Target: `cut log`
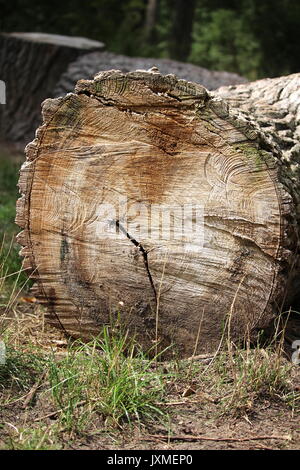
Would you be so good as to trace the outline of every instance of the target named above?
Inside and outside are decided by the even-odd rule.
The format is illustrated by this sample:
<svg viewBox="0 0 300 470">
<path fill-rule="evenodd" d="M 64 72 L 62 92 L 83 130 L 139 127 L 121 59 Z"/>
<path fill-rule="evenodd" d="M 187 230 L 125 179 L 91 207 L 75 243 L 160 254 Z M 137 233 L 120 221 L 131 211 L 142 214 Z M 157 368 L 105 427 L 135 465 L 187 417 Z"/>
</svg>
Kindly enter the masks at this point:
<svg viewBox="0 0 300 470">
<path fill-rule="evenodd" d="M 79 56 L 86 53 L 103 49 L 104 43 L 79 37 L 72 37 L 40 33 L 1 33 L 0 38 L 0 62 L 1 78 L 6 84 L 7 101 L 5 106 L 0 107 L 0 138 L 23 148 L 25 143 L 33 139 L 35 130 L 40 123 L 40 103 L 46 98 L 54 96 L 53 91 L 61 75 L 67 68 L 69 63 L 73 61 Z"/>
<path fill-rule="evenodd" d="M 37 298 L 48 306 L 48 320 L 72 336 L 87 339 L 99 333 L 103 325 L 116 321 L 136 336 L 146 349 L 158 343 L 161 349 L 172 343 L 179 356 L 215 351 L 225 333 L 234 341 L 255 337 L 259 329 L 266 327 L 284 305 L 289 303 L 289 278 L 297 279 L 296 267 L 298 235 L 296 189 L 289 163 L 272 137 L 264 134 L 255 120 L 230 109 L 224 101 L 209 94 L 202 86 L 181 80 L 172 75 L 163 76 L 154 70 L 126 73 L 115 71 L 99 73 L 93 81 L 80 80 L 74 92 L 63 98 L 45 101 L 43 105 L 44 125 L 38 129 L 36 139 L 26 147 L 27 159 L 22 168 L 19 184 L 22 195 L 17 204 L 17 223 L 24 229 L 19 236 L 25 267 L 31 270 L 37 282 Z"/>
</svg>

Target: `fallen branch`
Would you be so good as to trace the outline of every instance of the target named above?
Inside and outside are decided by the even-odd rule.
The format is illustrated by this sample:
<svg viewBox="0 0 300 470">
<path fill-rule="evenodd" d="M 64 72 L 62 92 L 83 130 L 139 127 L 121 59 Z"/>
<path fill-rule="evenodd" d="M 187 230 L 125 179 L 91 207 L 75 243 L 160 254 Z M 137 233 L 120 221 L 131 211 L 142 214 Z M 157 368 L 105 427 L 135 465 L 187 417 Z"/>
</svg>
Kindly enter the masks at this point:
<svg viewBox="0 0 300 470">
<path fill-rule="evenodd" d="M 151 440 L 155 439 L 160 440 L 175 441 L 173 440 L 194 441 L 202 440 L 205 441 L 224 441 L 241 442 L 245 442 L 253 440 L 268 440 L 272 439 L 277 440 L 284 440 L 291 441 L 292 439 L 291 435 L 281 436 L 268 436 L 270 435 L 262 436 L 251 436 L 244 438 L 238 438 L 230 437 L 226 438 L 220 437 L 211 437 L 196 435 L 176 435 L 172 436 L 164 435 L 149 435 L 140 439 L 143 440 Z"/>
<path fill-rule="evenodd" d="M 175 406 L 179 405 L 188 404 L 192 402 L 189 400 L 183 400 L 185 401 L 169 402 L 157 402 L 156 405 L 163 406 Z"/>
<path fill-rule="evenodd" d="M 44 419 L 49 418 L 63 412 L 65 410 L 69 408 L 70 406 L 71 405 L 67 405 L 67 406 L 58 410 L 51 412 L 46 415 L 34 419 L 35 423 L 37 421 L 41 421 Z M 82 400 L 76 404 L 76 407 L 84 405 L 87 401 L 88 400 Z"/>
<path fill-rule="evenodd" d="M 207 362 L 211 360 L 215 357 L 215 354 L 199 354 L 201 355 L 197 355 L 189 357 L 186 359 L 184 360 L 189 361 L 200 361 Z"/>
<path fill-rule="evenodd" d="M 41 386 L 42 385 L 42 381 L 45 377 L 46 376 L 48 371 L 44 371 L 36 382 L 30 390 L 26 396 L 24 402 L 22 406 L 23 409 L 25 409 L 33 399 L 37 391 Z"/>
</svg>

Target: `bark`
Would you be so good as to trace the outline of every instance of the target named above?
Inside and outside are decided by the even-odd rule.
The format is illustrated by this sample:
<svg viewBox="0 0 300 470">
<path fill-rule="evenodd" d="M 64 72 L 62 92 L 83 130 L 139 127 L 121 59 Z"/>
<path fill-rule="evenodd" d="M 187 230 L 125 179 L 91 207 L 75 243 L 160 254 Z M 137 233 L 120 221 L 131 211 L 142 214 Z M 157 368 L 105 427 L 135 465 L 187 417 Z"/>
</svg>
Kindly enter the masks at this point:
<svg viewBox="0 0 300 470">
<path fill-rule="evenodd" d="M 279 146 L 282 151 L 284 156 L 284 160 L 298 164 L 300 160 L 299 152 L 300 148 L 299 140 L 300 136 L 300 82 L 299 73 L 271 79 L 265 79 L 245 84 L 223 87 L 219 88 L 214 94 L 227 101 L 231 107 L 251 115 L 264 131 Z"/>
<path fill-rule="evenodd" d="M 19 184 L 22 195 L 17 206 L 17 223 L 24 229 L 19 236 L 25 267 L 32 271 L 37 283 L 36 296 L 47 305 L 49 321 L 75 337 L 90 338 L 115 318 L 147 348 L 158 342 L 160 349 L 174 343 L 179 356 L 192 355 L 200 325 L 201 331 L 196 353 L 215 351 L 224 333 L 234 341 L 255 337 L 258 330 L 267 326 L 283 305 L 290 302 L 289 281 L 300 282 L 297 270 L 298 250 L 298 210 L 297 187 L 293 165 L 278 144 L 285 141 L 263 133 L 259 124 L 260 118 L 234 111 L 217 96 L 210 95 L 202 86 L 180 80 L 173 75 L 163 76 L 153 71 L 124 73 L 113 71 L 100 73 L 93 81 L 81 80 L 74 92 L 61 99 L 45 101 L 43 107 L 44 123 L 33 142 L 27 146 L 27 160 L 22 168 Z M 268 81 L 269 93 L 263 113 L 289 91 L 271 93 L 273 81 Z M 233 101 L 247 91 L 247 84 L 237 88 L 219 90 L 225 96 L 233 91 Z M 287 99 L 293 109 L 293 90 Z M 256 89 L 251 83 L 248 90 Z"/>
<path fill-rule="evenodd" d="M 103 49 L 103 44 L 97 41 L 92 41 L 84 38 L 70 37 L 38 33 L 11 33 L 0 35 L 0 62 L 1 78 L 6 84 L 7 97 L 5 106 L 0 107 L 0 139 L 17 144 L 22 148 L 25 143 L 33 139 L 35 130 L 40 123 L 40 104 L 45 98 L 53 96 L 53 90 L 61 75 L 67 68 L 69 63 L 75 60 L 79 55 L 89 52 Z"/>
<path fill-rule="evenodd" d="M 249 117 L 259 125 L 267 137 L 282 152 L 281 162 L 282 166 L 281 173 L 289 192 L 292 197 L 295 210 L 295 216 L 289 220 L 289 225 L 293 224 L 300 228 L 300 193 L 299 189 L 300 171 L 300 73 L 271 79 L 265 79 L 242 85 L 223 87 L 216 91 L 214 95 L 226 100 L 232 109 L 237 109 L 242 113 Z M 289 273 L 289 281 L 287 295 L 286 308 L 293 304 L 294 309 L 298 310 L 300 306 L 299 292 L 299 242 L 293 263 L 293 268 Z M 298 227 L 294 231 L 298 233 Z"/>
</svg>

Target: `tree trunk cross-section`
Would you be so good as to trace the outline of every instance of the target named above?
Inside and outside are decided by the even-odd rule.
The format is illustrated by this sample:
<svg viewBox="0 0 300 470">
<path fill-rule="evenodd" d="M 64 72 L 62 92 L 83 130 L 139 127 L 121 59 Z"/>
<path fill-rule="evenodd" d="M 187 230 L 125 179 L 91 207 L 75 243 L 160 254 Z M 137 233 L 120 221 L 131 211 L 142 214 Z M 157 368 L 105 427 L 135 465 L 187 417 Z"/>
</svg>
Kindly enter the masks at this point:
<svg viewBox="0 0 300 470">
<path fill-rule="evenodd" d="M 181 80 L 172 75 L 163 76 L 153 70 L 126 73 L 111 71 L 98 74 L 93 81 L 80 80 L 74 92 L 63 98 L 45 101 L 43 105 L 43 125 L 38 129 L 35 140 L 26 147 L 27 159 L 22 168 L 19 184 L 22 195 L 18 202 L 17 222 L 23 229 L 19 236 L 26 269 L 31 269 L 36 280 L 38 300 L 47 304 L 49 320 L 72 336 L 87 339 L 99 333 L 103 325 L 116 318 L 148 348 L 158 340 L 161 348 L 173 343 L 181 356 L 193 353 L 200 324 L 201 328 L 197 352 L 212 351 L 217 348 L 225 325 L 229 325 L 232 341 L 239 341 L 266 326 L 279 310 L 286 294 L 287 274 L 292 269 L 297 236 L 295 225 L 289 223 L 294 217 L 295 207 L 281 167 L 281 153 L 250 119 L 230 110 L 225 102 L 210 95 L 202 86 Z"/>
</svg>

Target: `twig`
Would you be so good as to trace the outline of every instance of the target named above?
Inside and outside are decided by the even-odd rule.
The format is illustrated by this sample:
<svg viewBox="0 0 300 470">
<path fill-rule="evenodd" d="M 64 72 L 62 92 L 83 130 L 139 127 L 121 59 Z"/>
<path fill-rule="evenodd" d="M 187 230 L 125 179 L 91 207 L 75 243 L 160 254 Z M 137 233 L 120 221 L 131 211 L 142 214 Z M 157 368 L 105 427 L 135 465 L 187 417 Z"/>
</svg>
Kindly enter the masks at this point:
<svg viewBox="0 0 300 470">
<path fill-rule="evenodd" d="M 68 409 L 70 405 L 68 405 L 65 407 L 60 409 L 53 412 L 49 413 L 48 414 L 41 417 L 35 418 L 34 421 L 40 421 L 47 418 L 51 417 L 63 412 L 64 410 Z M 86 403 L 88 401 L 86 400 L 82 400 L 76 404 L 76 407 L 80 406 Z"/>
<path fill-rule="evenodd" d="M 63 410 L 67 408 L 66 406 L 65 408 L 57 410 L 41 417 L 35 418 L 34 421 L 37 422 L 35 421 L 40 421 L 53 416 L 57 415 L 57 414 L 62 412 Z"/>
<path fill-rule="evenodd" d="M 190 361 L 204 361 L 209 360 L 214 358 L 215 354 L 202 354 L 198 355 L 192 356 L 190 357 L 183 360 Z"/>
<path fill-rule="evenodd" d="M 54 416 L 57 414 L 62 413 L 62 412 L 70 407 L 70 405 L 68 405 L 66 406 L 41 417 L 36 418 L 34 421 L 40 421 L 47 418 Z M 75 406 L 76 407 L 81 406 L 87 403 L 89 401 L 86 399 L 78 402 Z M 99 401 L 99 399 L 95 398 L 91 398 L 88 400 L 95 402 Z"/>
<path fill-rule="evenodd" d="M 221 349 L 225 335 L 226 330 L 226 326 L 228 329 L 228 319 L 227 317 L 225 324 L 220 341 L 216 351 L 213 357 L 212 358 L 208 363 L 208 364 L 204 370 L 203 370 L 201 375 L 204 375 L 212 364 L 219 353 Z M 232 314 L 234 305 L 240 286 L 243 281 L 245 276 L 244 276 L 242 280 L 240 282 L 238 288 L 236 292 L 232 303 L 230 308 L 229 317 L 229 318 L 231 322 L 231 318 L 230 318 Z M 231 354 L 233 354 L 232 352 L 232 348 L 231 350 Z"/>
<path fill-rule="evenodd" d="M 162 284 L 163 282 L 166 265 L 167 259 L 167 253 L 166 253 L 161 277 L 158 291 L 156 299 L 156 304 L 155 323 L 155 353 L 156 363 L 157 365 L 158 349 L 158 334 L 159 318 L 159 314 L 160 300 Z"/>
<path fill-rule="evenodd" d="M 38 389 L 42 385 L 41 383 L 42 381 L 45 377 L 48 371 L 44 371 L 36 382 L 26 396 L 23 404 L 22 407 L 24 409 L 26 408 L 34 397 Z"/>
<path fill-rule="evenodd" d="M 236 438 L 230 437 L 226 438 L 222 437 L 211 437 L 196 435 L 176 435 L 172 436 L 168 435 L 151 435 L 139 438 L 141 440 L 151 440 L 155 439 L 162 440 L 181 440 L 202 441 L 200 440 L 207 441 L 224 441 L 241 442 L 245 442 L 253 440 L 268 440 L 272 439 L 277 440 L 286 440 L 291 441 L 292 437 L 288 435 L 286 436 L 272 436 L 268 435 L 264 436 L 265 435 L 259 436 L 251 436 L 244 438 Z"/>
<path fill-rule="evenodd" d="M 184 401 L 170 402 L 157 402 L 156 405 L 163 406 L 175 406 L 185 404 L 187 404 L 191 402 L 187 400 Z"/>
<path fill-rule="evenodd" d="M 204 311 L 205 309 L 203 306 L 203 309 L 201 317 L 199 323 L 196 339 L 194 347 L 193 355 L 191 356 L 190 363 L 187 375 L 187 380 L 190 376 L 190 375 L 192 368 L 193 363 L 195 359 L 197 349 L 199 341 L 201 328 L 204 315 Z"/>
<path fill-rule="evenodd" d="M 240 281 L 232 302 L 230 308 L 230 310 L 228 318 L 228 323 L 226 320 L 227 326 L 227 343 L 229 358 L 229 363 L 231 367 L 232 373 L 232 375 L 236 382 L 236 370 L 234 366 L 233 351 L 232 347 L 231 334 L 231 323 L 234 311 L 234 309 L 238 294 L 241 286 L 244 281 L 246 274 L 245 274 Z"/>
</svg>

